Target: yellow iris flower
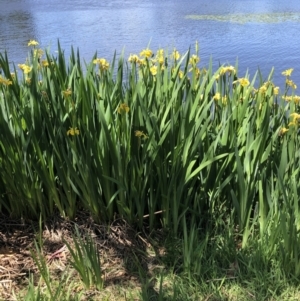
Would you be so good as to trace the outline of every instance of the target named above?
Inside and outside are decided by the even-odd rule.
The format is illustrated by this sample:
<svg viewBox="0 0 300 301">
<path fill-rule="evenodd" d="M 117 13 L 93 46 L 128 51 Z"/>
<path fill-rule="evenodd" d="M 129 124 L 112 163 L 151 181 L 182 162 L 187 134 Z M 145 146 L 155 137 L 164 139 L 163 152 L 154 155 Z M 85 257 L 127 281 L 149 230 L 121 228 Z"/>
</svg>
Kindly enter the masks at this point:
<svg viewBox="0 0 300 301">
<path fill-rule="evenodd" d="M 49 64 L 47 60 L 42 60 L 41 62 L 42 66 L 47 67 L 49 66 Z"/>
<path fill-rule="evenodd" d="M 172 58 L 176 60 L 179 60 L 180 56 L 181 56 L 179 52 L 175 49 L 174 50 L 172 54 Z"/>
<path fill-rule="evenodd" d="M 219 92 L 217 92 L 213 97 L 213 98 L 215 101 L 219 101 L 221 98 L 221 96 Z"/>
<path fill-rule="evenodd" d="M 154 76 L 157 74 L 157 66 L 152 66 L 150 69 L 151 74 Z"/>
<path fill-rule="evenodd" d="M 281 136 L 285 134 L 287 131 L 288 133 L 288 129 L 284 127 L 280 129 L 279 134 Z"/>
<path fill-rule="evenodd" d="M 292 97 L 293 102 L 296 104 L 298 104 L 300 101 L 300 96 L 296 95 Z"/>
<path fill-rule="evenodd" d="M 160 65 L 163 65 L 165 61 L 164 52 L 164 50 L 163 49 L 159 49 L 157 52 L 156 57 L 156 59 Z"/>
<path fill-rule="evenodd" d="M 40 44 L 35 40 L 31 40 L 28 42 L 28 46 L 36 46 Z"/>
<path fill-rule="evenodd" d="M 98 59 L 94 59 L 93 62 L 94 64 L 98 64 L 101 71 L 104 71 L 109 69 L 109 64 L 107 60 L 103 58 L 96 58 Z"/>
<path fill-rule="evenodd" d="M 132 54 L 134 55 L 130 55 L 128 59 L 129 62 L 131 63 L 135 63 L 139 62 L 140 59 L 139 58 L 136 54 Z"/>
<path fill-rule="evenodd" d="M 25 64 L 18 64 L 18 66 L 22 71 L 23 69 L 24 74 L 27 74 L 31 72 L 32 68 L 32 66 L 29 66 Z"/>
<path fill-rule="evenodd" d="M 178 75 L 179 78 L 182 79 L 184 75 L 184 72 L 181 70 L 179 70 Z"/>
<path fill-rule="evenodd" d="M 80 131 L 76 128 L 78 127 L 74 128 L 73 128 L 69 127 L 71 128 L 67 131 L 67 135 L 71 135 L 72 136 L 81 134 L 80 133 Z"/>
<path fill-rule="evenodd" d="M 66 89 L 68 90 L 63 91 L 63 95 L 66 99 L 67 97 L 72 95 L 72 91 L 70 89 Z"/>
<path fill-rule="evenodd" d="M 273 91 L 274 95 L 278 95 L 279 93 L 279 87 L 274 87 Z"/>
<path fill-rule="evenodd" d="M 293 68 L 289 68 L 291 69 L 288 69 L 282 72 L 282 75 L 287 76 L 291 76 L 292 73 L 294 69 Z"/>
<path fill-rule="evenodd" d="M 226 106 L 227 104 L 227 96 L 226 95 L 222 97 L 222 104 Z"/>
<path fill-rule="evenodd" d="M 43 56 L 44 52 L 42 49 L 34 49 L 34 57 L 41 58 Z"/>
<path fill-rule="evenodd" d="M 296 95 L 292 96 L 284 96 L 282 97 L 285 101 L 290 102 L 294 102 L 295 104 L 299 104 L 300 100 L 300 96 Z"/>
<path fill-rule="evenodd" d="M 0 75 L 0 84 L 7 85 L 5 86 L 12 85 L 12 81 L 4 78 L 3 79 Z"/>
<path fill-rule="evenodd" d="M 231 66 L 225 66 L 227 67 L 222 67 L 220 71 L 220 75 L 222 75 L 228 72 L 229 74 L 234 73 L 235 75 L 236 69 L 235 71 L 235 67 Z"/>
<path fill-rule="evenodd" d="M 292 118 L 292 122 L 291 123 L 295 124 L 300 121 L 300 114 L 296 113 L 292 113 L 291 115 L 290 113 L 290 118 Z"/>
<path fill-rule="evenodd" d="M 136 130 L 135 132 L 135 136 L 141 138 L 148 138 L 148 136 L 142 131 Z"/>
<path fill-rule="evenodd" d="M 143 57 L 149 58 L 152 57 L 153 53 L 149 48 L 147 48 L 145 49 L 140 52 L 140 56 Z"/>
<path fill-rule="evenodd" d="M 128 113 L 130 109 L 129 110 L 129 106 L 125 103 L 121 103 L 123 104 L 120 104 L 117 110 L 118 113 L 120 114 L 124 113 Z"/>
<path fill-rule="evenodd" d="M 234 85 L 236 82 L 239 82 L 242 87 L 247 87 L 250 83 L 248 79 L 246 78 L 241 78 L 233 82 Z"/>
<path fill-rule="evenodd" d="M 292 87 L 294 89 L 298 88 L 297 87 L 297 86 L 292 80 L 286 79 L 286 85 Z"/>
<path fill-rule="evenodd" d="M 264 85 L 263 85 L 259 88 L 259 92 L 262 94 L 265 94 L 267 90 L 267 87 Z"/>
<path fill-rule="evenodd" d="M 189 60 L 189 64 L 193 66 L 197 64 L 200 60 L 200 59 L 197 55 L 193 54 L 190 58 Z"/>
</svg>

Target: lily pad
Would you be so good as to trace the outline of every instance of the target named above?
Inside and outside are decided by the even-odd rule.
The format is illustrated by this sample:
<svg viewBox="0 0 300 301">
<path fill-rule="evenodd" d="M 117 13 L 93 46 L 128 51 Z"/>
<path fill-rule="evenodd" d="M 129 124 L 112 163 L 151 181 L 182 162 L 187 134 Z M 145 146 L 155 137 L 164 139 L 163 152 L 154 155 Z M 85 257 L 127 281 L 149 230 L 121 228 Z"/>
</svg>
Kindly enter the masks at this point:
<svg viewBox="0 0 300 301">
<path fill-rule="evenodd" d="M 292 22 L 300 22 L 300 13 L 288 12 L 282 13 L 261 13 L 241 14 L 243 13 L 235 14 L 213 15 L 187 15 L 185 19 L 203 20 L 207 20 L 225 22 L 229 22 L 242 24 L 249 23 L 280 23 L 289 21 Z"/>
</svg>

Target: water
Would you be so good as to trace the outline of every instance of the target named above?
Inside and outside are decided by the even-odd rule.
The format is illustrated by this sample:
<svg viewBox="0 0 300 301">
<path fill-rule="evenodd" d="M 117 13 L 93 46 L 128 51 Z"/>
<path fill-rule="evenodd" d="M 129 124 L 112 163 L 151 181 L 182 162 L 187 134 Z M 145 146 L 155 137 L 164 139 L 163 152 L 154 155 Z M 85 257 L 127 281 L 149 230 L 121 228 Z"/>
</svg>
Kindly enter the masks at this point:
<svg viewBox="0 0 300 301">
<path fill-rule="evenodd" d="M 119 53 L 124 48 L 125 54 L 138 53 L 149 44 L 151 49 L 156 50 L 161 47 L 172 50 L 175 46 L 181 52 L 186 51 L 190 46 L 194 47 L 196 39 L 199 43 L 201 60 L 200 66 L 207 66 L 211 55 L 215 65 L 222 63 L 234 64 L 239 59 L 240 76 L 244 75 L 247 69 L 252 77 L 259 66 L 266 79 L 272 67 L 275 67 L 274 82 L 280 86 L 285 79 L 280 73 L 286 69 L 294 67 L 292 78 L 300 87 L 300 53 L 299 49 L 300 15 L 300 1 L 296 0 L 229 0 L 225 1 L 215 0 L 180 0 L 175 1 L 167 0 L 104 0 L 100 1 L 96 0 L 0 0 L 0 52 L 7 50 L 11 62 L 23 64 L 28 52 L 27 42 L 31 39 L 39 40 L 41 48 L 49 48 L 54 54 L 57 47 L 58 38 L 67 56 L 72 45 L 80 50 L 81 57 L 87 61 L 91 60 L 97 50 L 98 57 L 111 58 L 115 50 Z"/>
</svg>

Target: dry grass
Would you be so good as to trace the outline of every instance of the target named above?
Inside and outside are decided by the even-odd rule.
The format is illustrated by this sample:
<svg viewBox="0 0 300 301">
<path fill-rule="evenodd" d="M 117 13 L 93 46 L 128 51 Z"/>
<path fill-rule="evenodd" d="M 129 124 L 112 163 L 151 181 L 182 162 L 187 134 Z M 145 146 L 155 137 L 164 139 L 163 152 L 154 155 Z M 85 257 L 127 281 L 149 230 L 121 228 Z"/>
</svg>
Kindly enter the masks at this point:
<svg viewBox="0 0 300 301">
<path fill-rule="evenodd" d="M 4 300 L 16 300 L 14 295 L 22 294 L 28 287 L 29 276 L 33 275 L 36 285 L 40 279 L 40 273 L 30 253 L 36 249 L 33 241 L 42 242 L 41 252 L 47 261 L 52 281 L 60 281 L 63 272 L 68 268 L 74 282 L 74 291 L 83 293 L 83 300 L 87 300 L 106 296 L 111 300 L 126 300 L 126 292 L 131 286 L 133 295 L 137 294 L 141 286 L 140 280 L 141 267 L 145 275 L 150 278 L 154 276 L 154 271 L 161 268 L 159 254 L 163 254 L 163 248 L 153 249 L 152 238 L 144 233 L 138 233 L 123 220 L 119 219 L 108 225 L 100 225 L 95 223 L 87 213 L 84 212 L 73 221 L 68 221 L 58 216 L 48 219 L 40 232 L 38 222 L 14 220 L 2 215 L 0 219 L 0 298 Z M 76 225 L 82 235 L 88 234 L 92 236 L 99 249 L 101 257 L 102 269 L 106 288 L 101 293 L 94 290 L 86 291 L 75 271 L 69 264 L 70 254 L 65 244 L 66 240 L 70 245 L 74 245 L 72 236 Z M 159 240 L 162 234 L 158 230 L 154 239 Z"/>
</svg>

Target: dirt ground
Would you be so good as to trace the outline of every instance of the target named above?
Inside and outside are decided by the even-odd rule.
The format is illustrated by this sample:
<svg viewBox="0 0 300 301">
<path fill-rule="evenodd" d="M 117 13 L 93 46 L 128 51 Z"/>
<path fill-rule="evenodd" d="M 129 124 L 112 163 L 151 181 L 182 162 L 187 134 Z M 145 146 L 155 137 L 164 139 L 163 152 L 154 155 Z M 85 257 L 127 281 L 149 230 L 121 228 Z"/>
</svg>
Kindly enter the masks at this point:
<svg viewBox="0 0 300 301">
<path fill-rule="evenodd" d="M 121 219 L 116 219 L 112 224 L 100 225 L 95 223 L 88 213 L 84 212 L 73 221 L 69 221 L 59 216 L 55 216 L 49 219 L 41 226 L 38 221 L 28 221 L 11 219 L 7 216 L 0 215 L 0 300 L 21 300 L 16 297 L 24 294 L 27 290 L 30 276 L 33 276 L 35 284 L 39 283 L 40 275 L 37 265 L 32 256 L 42 244 L 40 250 L 46 261 L 51 275 L 51 281 L 59 280 L 61 275 L 69 265 L 70 253 L 67 247 L 66 242 L 71 246 L 75 244 L 73 239 L 75 227 L 79 230 L 81 236 L 90 235 L 97 246 L 100 253 L 101 263 L 105 287 L 109 291 L 114 285 L 123 284 L 127 282 L 131 285 L 140 286 L 139 276 L 141 268 L 146 275 L 151 276 L 160 263 L 159 257 L 164 254 L 164 249 L 158 245 L 163 238 L 163 234 L 157 230 L 155 234 L 155 241 L 159 243 L 155 249 L 151 233 L 138 232 Z M 96 292 L 90 291 L 87 295 L 96 294 Z M 80 277 L 77 282 L 80 283 Z"/>
</svg>

